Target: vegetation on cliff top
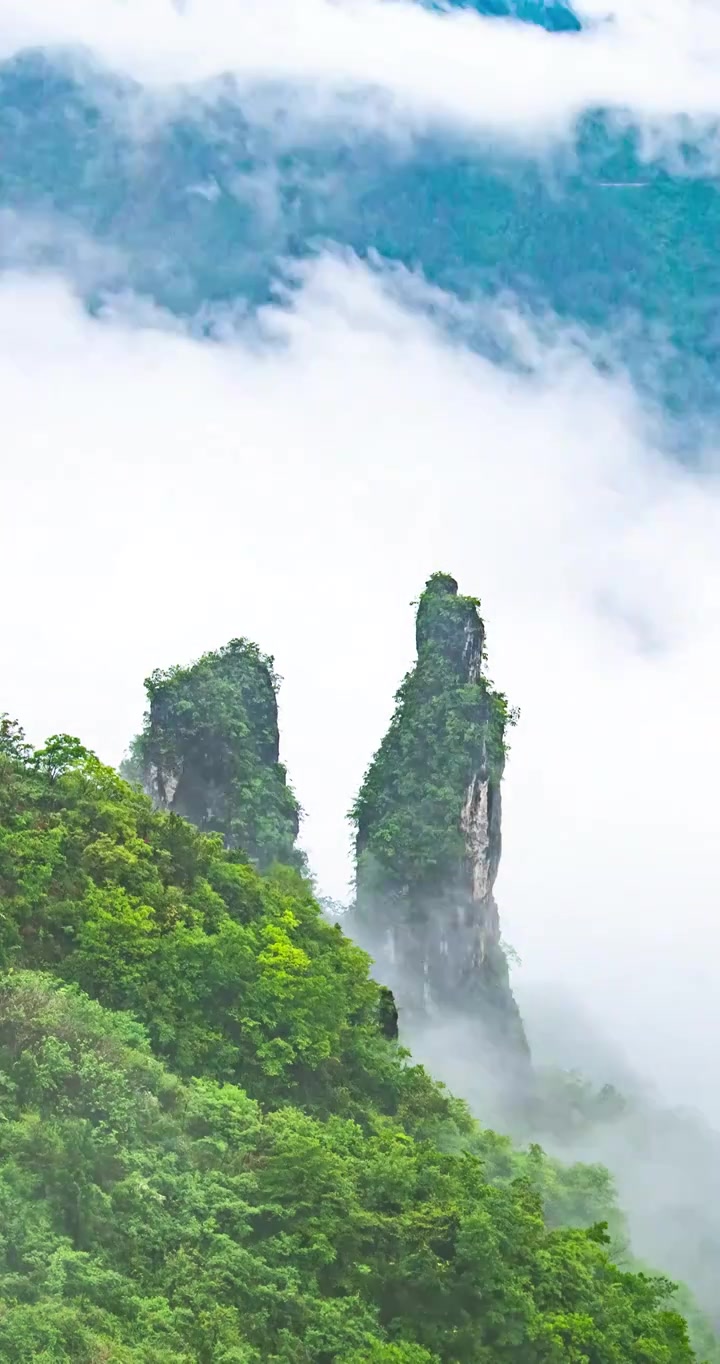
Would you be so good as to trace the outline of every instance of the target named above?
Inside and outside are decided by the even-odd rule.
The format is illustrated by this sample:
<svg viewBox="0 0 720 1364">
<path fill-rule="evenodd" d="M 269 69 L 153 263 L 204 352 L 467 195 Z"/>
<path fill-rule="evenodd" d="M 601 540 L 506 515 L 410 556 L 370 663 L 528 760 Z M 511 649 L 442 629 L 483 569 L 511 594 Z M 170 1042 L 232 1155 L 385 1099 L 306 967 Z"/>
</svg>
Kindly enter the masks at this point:
<svg viewBox="0 0 720 1364">
<path fill-rule="evenodd" d="M 506 754 L 506 729 L 515 719 L 504 695 L 494 690 L 481 669 L 484 661 L 484 629 L 475 598 L 459 595 L 455 581 L 441 572 L 430 577 L 417 608 L 417 660 L 396 694 L 396 708 L 389 728 L 369 768 L 350 815 L 356 828 L 360 878 L 377 879 L 386 893 L 403 888 L 423 891 L 452 883 L 466 854 L 460 826 L 460 812 L 473 774 L 483 772 L 496 784 L 501 780 Z M 470 658 L 477 663 L 469 677 Z"/>
<path fill-rule="evenodd" d="M 125 773 L 141 782 L 146 789 L 204 831 L 221 833 L 228 847 L 239 849 L 262 869 L 277 861 L 300 867 L 303 860 L 294 845 L 298 832 L 300 811 L 279 758 L 277 699 L 278 680 L 272 660 L 246 639 L 235 639 L 218 651 L 207 653 L 192 666 L 157 670 L 145 681 L 149 704 L 142 733 L 134 741 Z"/>
</svg>

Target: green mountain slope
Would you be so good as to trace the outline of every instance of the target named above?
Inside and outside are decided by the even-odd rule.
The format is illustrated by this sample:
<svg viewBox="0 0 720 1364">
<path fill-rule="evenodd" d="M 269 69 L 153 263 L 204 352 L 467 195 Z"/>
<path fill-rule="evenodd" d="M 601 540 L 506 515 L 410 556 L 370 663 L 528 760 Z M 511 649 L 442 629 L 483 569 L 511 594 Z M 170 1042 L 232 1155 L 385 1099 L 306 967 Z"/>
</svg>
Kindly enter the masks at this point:
<svg viewBox="0 0 720 1364">
<path fill-rule="evenodd" d="M 0 1164 L 0 1356 L 3 1360 L 127 1364 L 363 1364 L 684 1364 L 694 1358 L 665 1280 L 627 1272 L 612 1263 L 604 1227 L 558 1224 L 598 1222 L 613 1200 L 606 1174 L 592 1167 L 561 1168 L 535 1149 L 523 1157 L 503 1138 L 486 1133 L 384 1034 L 382 993 L 369 977 L 367 957 L 323 918 L 306 882 L 293 869 L 262 876 L 235 853 L 149 801 L 72 740 L 58 737 L 34 753 L 7 720 L 0 736 Z"/>
</svg>

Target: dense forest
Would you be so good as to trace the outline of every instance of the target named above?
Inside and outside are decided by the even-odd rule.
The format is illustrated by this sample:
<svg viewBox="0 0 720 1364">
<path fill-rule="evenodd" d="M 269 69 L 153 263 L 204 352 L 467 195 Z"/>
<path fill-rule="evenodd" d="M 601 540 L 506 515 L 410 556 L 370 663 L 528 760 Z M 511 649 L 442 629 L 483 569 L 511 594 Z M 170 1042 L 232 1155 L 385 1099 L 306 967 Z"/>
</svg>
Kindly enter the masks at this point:
<svg viewBox="0 0 720 1364">
<path fill-rule="evenodd" d="M 296 842 L 299 810 L 279 760 L 274 666 L 249 643 L 241 639 L 194 665 L 151 677 L 146 724 L 121 776 L 65 734 L 34 749 L 8 716 L 0 729 L 0 1358 L 8 1364 L 515 1364 L 689 1364 L 716 1349 L 689 1301 L 661 1274 L 633 1266 L 609 1173 L 599 1164 L 562 1164 L 533 1143 L 521 1150 L 432 1079 L 398 1040 L 394 1000 L 366 952 L 324 914 Z M 453 875 L 468 915 L 468 941 L 487 943 L 493 970 L 489 986 L 481 953 L 465 1017 L 491 986 L 515 1018 L 488 875 L 480 886 L 461 881 L 478 850 L 462 817 L 469 782 L 482 810 L 499 795 L 509 710 L 484 676 L 484 628 L 473 599 L 459 597 L 453 579 L 436 574 L 420 600 L 418 665 L 399 693 L 399 711 L 366 779 L 354 812 L 361 859 L 374 849 L 371 910 L 401 904 L 403 922 L 432 917 L 432 887 L 442 909 Z M 486 870 L 500 855 L 491 839 L 481 850 Z M 422 826 L 410 817 L 418 799 L 428 817 Z M 682 1305 L 694 1315 L 691 1345 Z M 528 1056 L 520 1025 L 514 1043 Z"/>
</svg>

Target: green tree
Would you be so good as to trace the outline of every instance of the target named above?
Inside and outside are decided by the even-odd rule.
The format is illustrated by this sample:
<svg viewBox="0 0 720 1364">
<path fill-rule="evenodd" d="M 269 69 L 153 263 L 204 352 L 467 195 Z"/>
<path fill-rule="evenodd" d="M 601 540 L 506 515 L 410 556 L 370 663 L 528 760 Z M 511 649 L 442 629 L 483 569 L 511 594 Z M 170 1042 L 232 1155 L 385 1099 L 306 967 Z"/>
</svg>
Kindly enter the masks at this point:
<svg viewBox="0 0 720 1364">
<path fill-rule="evenodd" d="M 294 847 L 299 827 L 300 811 L 280 761 L 276 695 L 279 681 L 271 660 L 245 639 L 235 639 L 218 651 L 207 653 L 193 665 L 155 672 L 145 681 L 149 705 L 142 734 L 134 741 L 125 771 L 129 777 L 137 777 L 163 808 L 170 808 L 202 829 L 221 833 L 228 847 L 241 850 L 263 869 L 276 861 L 302 866 L 302 857 Z"/>
<path fill-rule="evenodd" d="M 507 1364 L 691 1364 L 694 1356 L 667 1280 L 616 1266 L 601 1211 L 613 1194 L 592 1166 L 565 1171 L 539 1151 L 517 1152 L 506 1138 L 485 1131 L 386 1034 L 383 994 L 369 976 L 367 957 L 323 916 L 304 877 L 287 866 L 264 876 L 222 843 L 153 804 L 72 740 L 53 741 L 37 756 L 13 736 L 0 757 L 0 1356 L 14 1364 L 33 1358 L 48 1364 Z"/>
</svg>

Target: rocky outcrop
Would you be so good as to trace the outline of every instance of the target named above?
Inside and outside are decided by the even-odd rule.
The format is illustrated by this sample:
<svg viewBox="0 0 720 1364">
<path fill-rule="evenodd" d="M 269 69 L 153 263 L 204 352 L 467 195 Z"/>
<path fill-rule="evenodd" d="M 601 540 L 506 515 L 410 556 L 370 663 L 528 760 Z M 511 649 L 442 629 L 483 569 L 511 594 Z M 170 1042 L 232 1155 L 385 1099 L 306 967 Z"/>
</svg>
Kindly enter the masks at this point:
<svg viewBox="0 0 720 1364">
<path fill-rule="evenodd" d="M 484 674 L 485 631 L 477 600 L 459 595 L 456 581 L 439 573 L 429 580 L 417 606 L 417 663 L 398 692 L 398 705 L 388 732 L 369 769 L 353 812 L 356 825 L 357 875 L 356 933 L 378 961 L 378 972 L 393 987 L 402 1021 L 412 1026 L 425 1019 L 459 1017 L 476 1022 L 488 1044 L 523 1066 L 529 1057 L 523 1027 L 511 989 L 494 890 L 501 854 L 501 783 L 505 762 L 505 733 L 512 718 L 504 696 L 494 690 Z"/>
<path fill-rule="evenodd" d="M 247 640 L 238 639 L 189 666 L 155 672 L 146 682 L 149 705 L 142 734 L 134 741 L 126 774 L 139 780 L 159 807 L 183 816 L 203 830 L 221 833 L 227 846 L 242 853 L 262 868 L 277 860 L 297 864 L 303 861 L 294 846 L 299 826 L 299 809 L 279 759 L 279 741 L 275 675 L 271 661 Z"/>
</svg>

